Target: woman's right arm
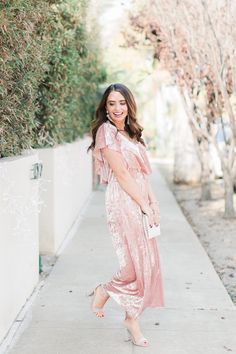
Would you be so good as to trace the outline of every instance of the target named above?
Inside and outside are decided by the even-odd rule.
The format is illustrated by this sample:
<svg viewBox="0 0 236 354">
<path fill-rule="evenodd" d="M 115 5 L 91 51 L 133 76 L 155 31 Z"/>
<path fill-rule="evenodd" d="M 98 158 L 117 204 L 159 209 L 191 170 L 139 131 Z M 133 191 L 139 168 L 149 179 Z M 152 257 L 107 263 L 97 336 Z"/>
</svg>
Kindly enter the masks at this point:
<svg viewBox="0 0 236 354">
<path fill-rule="evenodd" d="M 118 182 L 125 192 L 127 192 L 136 202 L 140 207 L 142 211 L 148 215 L 150 225 L 153 225 L 152 211 L 147 202 L 143 198 L 138 185 L 134 179 L 130 174 L 125 165 L 122 155 L 118 152 L 108 148 L 109 147 L 103 147 L 102 150 L 103 155 L 109 164 L 114 173 L 115 176 Z"/>
</svg>

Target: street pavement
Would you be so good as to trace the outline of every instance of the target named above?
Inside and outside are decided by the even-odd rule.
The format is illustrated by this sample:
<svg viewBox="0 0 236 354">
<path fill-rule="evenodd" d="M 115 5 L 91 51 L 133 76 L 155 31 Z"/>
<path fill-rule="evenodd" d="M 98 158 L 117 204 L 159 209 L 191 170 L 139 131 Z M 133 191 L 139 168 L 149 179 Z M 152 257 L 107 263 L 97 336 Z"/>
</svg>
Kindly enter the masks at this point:
<svg viewBox="0 0 236 354">
<path fill-rule="evenodd" d="M 105 318 L 98 319 L 90 310 L 90 299 L 86 295 L 96 284 L 108 281 L 118 268 L 118 264 L 107 227 L 104 202 L 104 188 L 94 191 L 74 237 L 70 239 L 26 314 L 22 325 L 8 352 L 10 354 L 132 354 L 136 353 L 159 354 L 217 354 L 236 353 L 236 309 L 212 265 L 211 261 L 181 211 L 166 183 L 154 164 L 153 173 L 150 178 L 161 209 L 161 234 L 157 240 L 160 254 L 164 286 L 165 308 L 147 308 L 141 316 L 140 322 L 143 333 L 151 343 L 148 348 L 137 347 L 130 342 L 124 342 L 125 331 L 122 325 L 124 312 L 113 300 L 109 300 L 105 308 Z"/>
</svg>

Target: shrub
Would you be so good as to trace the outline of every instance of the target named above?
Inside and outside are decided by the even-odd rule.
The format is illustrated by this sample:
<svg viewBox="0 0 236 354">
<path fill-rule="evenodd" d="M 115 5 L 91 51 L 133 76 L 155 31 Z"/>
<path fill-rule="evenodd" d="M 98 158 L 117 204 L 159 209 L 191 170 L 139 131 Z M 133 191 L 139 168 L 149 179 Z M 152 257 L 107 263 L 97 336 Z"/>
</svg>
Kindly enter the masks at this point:
<svg viewBox="0 0 236 354">
<path fill-rule="evenodd" d="M 52 146 L 59 143 L 72 141 L 88 131 L 95 104 L 96 94 L 99 83 L 105 78 L 105 73 L 101 65 L 97 47 L 89 45 L 91 40 L 86 30 L 86 1 L 70 0 L 59 1 L 31 0 L 12 0 L 3 2 L 0 6 L 0 54 L 1 59 L 0 74 L 0 95 L 1 101 L 0 112 L 1 116 L 0 131 L 1 156 L 19 155 L 23 149 L 34 147 Z"/>
</svg>

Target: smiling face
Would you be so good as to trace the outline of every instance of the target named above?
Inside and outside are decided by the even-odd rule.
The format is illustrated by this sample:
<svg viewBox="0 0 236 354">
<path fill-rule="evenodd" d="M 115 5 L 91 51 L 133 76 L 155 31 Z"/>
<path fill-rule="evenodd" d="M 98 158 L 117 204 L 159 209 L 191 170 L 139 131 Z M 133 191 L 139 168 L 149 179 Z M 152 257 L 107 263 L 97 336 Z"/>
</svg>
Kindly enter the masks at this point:
<svg viewBox="0 0 236 354">
<path fill-rule="evenodd" d="M 116 91 L 111 91 L 107 98 L 106 107 L 106 108 L 111 119 L 114 123 L 120 127 L 124 125 L 125 119 L 128 114 L 128 108 L 127 103 L 124 97 L 120 92 Z"/>
</svg>

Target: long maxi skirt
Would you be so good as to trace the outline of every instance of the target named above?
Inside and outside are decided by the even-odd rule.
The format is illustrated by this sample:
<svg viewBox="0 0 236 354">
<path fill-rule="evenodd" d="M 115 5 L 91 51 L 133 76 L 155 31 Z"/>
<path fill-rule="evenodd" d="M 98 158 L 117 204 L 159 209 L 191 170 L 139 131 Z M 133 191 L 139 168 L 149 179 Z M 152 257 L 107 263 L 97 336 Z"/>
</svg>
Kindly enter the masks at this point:
<svg viewBox="0 0 236 354">
<path fill-rule="evenodd" d="M 108 227 L 111 235 L 112 241 L 119 263 L 119 270 L 115 273 L 110 281 L 103 285 L 108 294 L 123 308 L 129 317 L 136 318 L 148 307 L 164 307 L 163 287 L 161 269 L 156 237 L 148 240 L 145 234 L 142 223 L 142 212 L 139 206 L 121 187 L 114 177 L 107 186 L 105 197 L 105 202 Z M 136 181 L 139 185 L 144 198 L 148 201 L 148 192 L 146 179 L 141 172 L 137 177 Z"/>
</svg>

